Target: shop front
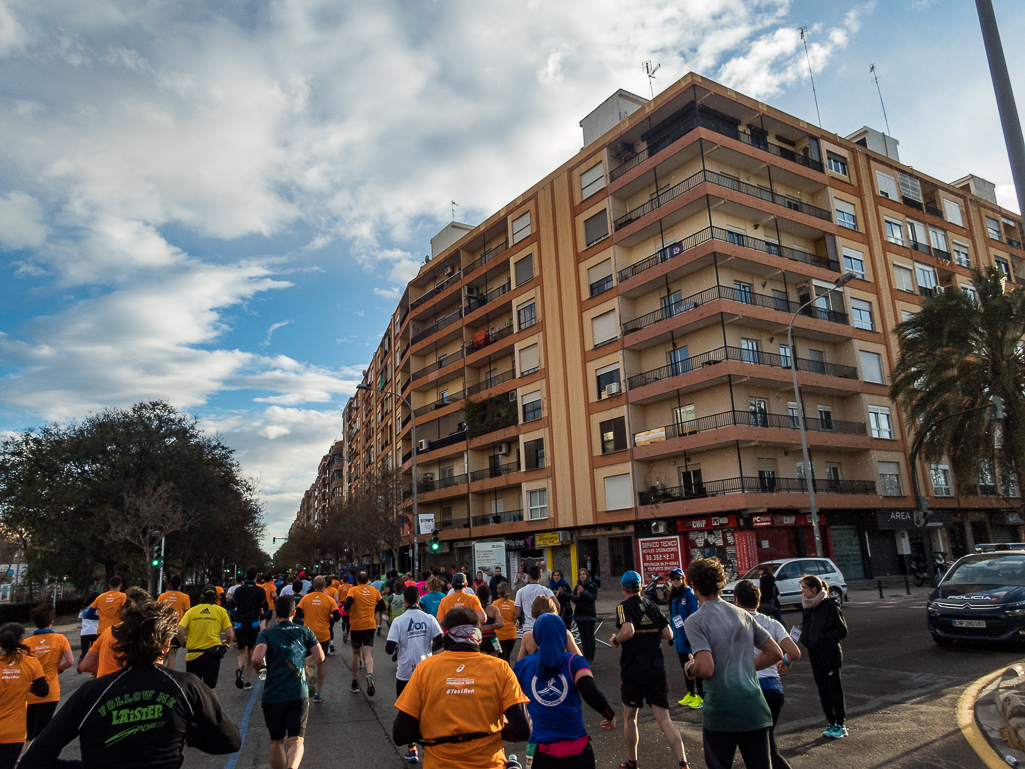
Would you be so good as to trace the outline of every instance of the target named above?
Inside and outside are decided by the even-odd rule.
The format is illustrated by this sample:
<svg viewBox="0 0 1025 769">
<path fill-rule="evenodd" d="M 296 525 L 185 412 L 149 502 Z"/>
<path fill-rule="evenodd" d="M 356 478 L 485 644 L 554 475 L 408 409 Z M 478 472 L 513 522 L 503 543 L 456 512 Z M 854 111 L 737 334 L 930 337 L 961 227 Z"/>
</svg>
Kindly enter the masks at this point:
<svg viewBox="0 0 1025 769">
<path fill-rule="evenodd" d="M 1018 511 L 1001 510 L 1003 511 L 990 511 L 989 516 L 991 543 L 1007 543 L 1022 542 L 1022 526 L 1025 522 Z"/>
<path fill-rule="evenodd" d="M 536 549 L 535 534 L 527 534 L 519 537 L 508 537 L 504 539 L 507 559 L 507 564 L 509 579 L 512 581 L 521 563 L 527 568 L 534 563 L 543 560 L 544 554 L 542 550 Z"/>
<path fill-rule="evenodd" d="M 916 525 L 916 513 L 912 510 L 881 510 L 876 513 L 876 529 L 868 532 L 869 576 L 873 578 L 883 576 L 909 574 L 911 560 L 923 557 L 924 551 L 921 528 Z M 925 529 L 933 552 L 949 553 L 949 542 L 948 531 L 955 526 L 952 513 L 944 510 L 933 510 L 929 515 Z"/>
<path fill-rule="evenodd" d="M 758 562 L 816 555 L 816 549 L 811 514 L 764 514 L 751 516 L 751 525 L 756 534 Z M 820 534 L 822 541 L 823 556 L 828 557 L 832 551 L 826 526 L 826 517 L 819 513 Z"/>
<path fill-rule="evenodd" d="M 633 525 L 627 524 L 619 524 L 610 526 L 590 527 L 574 530 L 577 568 L 587 568 L 592 577 L 601 587 L 603 575 L 617 580 L 626 571 L 635 570 Z"/>
<path fill-rule="evenodd" d="M 572 545 L 573 536 L 571 531 L 555 531 L 535 534 L 536 547 L 544 549 L 544 559 L 551 571 L 560 571 L 567 582 L 575 583 L 576 577 L 576 550 Z"/>
<path fill-rule="evenodd" d="M 719 560 L 726 572 L 728 580 L 735 580 L 755 564 L 749 564 L 751 551 L 750 545 L 752 541 L 747 532 L 742 536 L 741 558 L 743 563 L 738 559 L 737 528 L 737 515 L 727 515 L 677 519 L 676 526 L 682 537 L 683 555 L 686 564 L 701 558 L 711 558 Z M 741 571 L 742 566 L 748 567 Z"/>
</svg>

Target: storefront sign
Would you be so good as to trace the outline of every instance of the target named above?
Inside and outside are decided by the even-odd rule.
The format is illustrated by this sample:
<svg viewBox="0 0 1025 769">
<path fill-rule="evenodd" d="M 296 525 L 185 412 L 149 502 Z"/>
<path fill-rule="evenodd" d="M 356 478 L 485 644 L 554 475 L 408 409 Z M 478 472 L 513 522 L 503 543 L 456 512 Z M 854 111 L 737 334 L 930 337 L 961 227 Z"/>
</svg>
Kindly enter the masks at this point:
<svg viewBox="0 0 1025 769">
<path fill-rule="evenodd" d="M 533 550 L 535 549 L 535 536 L 532 534 L 519 538 L 506 538 L 504 542 L 506 549 L 511 550 L 516 550 L 520 549 Z"/>
<path fill-rule="evenodd" d="M 678 536 L 665 537 L 645 538 L 638 539 L 639 561 L 642 578 L 646 578 L 650 575 L 655 574 L 662 575 L 674 568 L 683 568 L 680 540 Z"/>
<path fill-rule="evenodd" d="M 735 539 L 738 574 L 743 575 L 752 569 L 758 564 L 757 543 L 757 534 L 753 531 L 740 531 L 735 533 Z"/>
<path fill-rule="evenodd" d="M 919 528 L 915 522 L 915 512 L 910 510 L 895 510 L 893 511 L 877 511 L 877 529 L 882 530 L 906 530 Z M 926 528 L 945 528 L 953 526 L 953 517 L 950 512 L 934 510 L 929 514 Z"/>
<path fill-rule="evenodd" d="M 773 525 L 778 527 L 781 526 L 811 526 L 813 523 L 811 514 L 794 515 L 777 515 L 773 516 Z M 819 519 L 820 525 L 825 525 L 825 516 L 820 514 Z"/>
<path fill-rule="evenodd" d="M 1019 512 L 1011 511 L 1006 511 L 1003 516 L 1004 522 L 1007 525 L 1025 525 L 1025 521 Z"/>
<path fill-rule="evenodd" d="M 506 557 L 505 542 L 501 541 L 475 542 L 473 544 L 475 569 L 483 571 L 486 575 L 493 575 L 495 567 L 504 569 Z"/>
<path fill-rule="evenodd" d="M 677 522 L 677 531 L 694 530 L 701 530 L 723 528 L 732 528 L 736 526 L 736 515 L 728 515 L 726 516 L 715 516 L 700 518 L 695 518 L 679 519 Z"/>
<path fill-rule="evenodd" d="M 432 512 L 431 514 L 418 514 L 419 524 L 419 533 L 431 533 L 435 527 L 435 516 Z"/>
<path fill-rule="evenodd" d="M 546 532 L 535 535 L 535 540 L 537 548 L 544 547 L 555 547 L 567 543 L 560 540 L 559 532 Z"/>
<path fill-rule="evenodd" d="M 752 527 L 768 527 L 773 526 L 773 515 L 754 515 L 752 518 Z"/>
</svg>

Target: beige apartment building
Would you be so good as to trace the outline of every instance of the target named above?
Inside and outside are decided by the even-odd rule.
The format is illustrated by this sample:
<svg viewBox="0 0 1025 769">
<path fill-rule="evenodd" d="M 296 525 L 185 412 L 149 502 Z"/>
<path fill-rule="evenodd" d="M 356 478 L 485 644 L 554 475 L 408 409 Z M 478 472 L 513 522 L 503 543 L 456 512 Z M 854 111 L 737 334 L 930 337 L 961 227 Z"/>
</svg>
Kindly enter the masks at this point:
<svg viewBox="0 0 1025 769">
<path fill-rule="evenodd" d="M 906 424 L 887 391 L 897 352 L 892 328 L 940 290 L 971 290 L 971 266 L 999 264 L 1009 286 L 1025 284 L 1025 252 L 1020 218 L 996 204 L 993 185 L 975 176 L 945 183 L 899 163 L 897 140 L 866 127 L 844 139 L 692 73 L 650 101 L 620 90 L 581 122 L 585 146 L 577 155 L 475 227 L 453 222 L 432 240 L 432 254 L 406 288 L 363 382 L 409 399 L 416 424 L 402 399 L 361 390 L 346 404 L 344 445 L 328 455 L 345 470 L 334 494 L 346 495 L 377 464 L 399 467 L 412 478 L 415 451 L 419 513 L 433 515 L 442 548 L 422 563 L 471 563 L 473 542 L 505 541 L 508 568 L 543 557 L 572 576 L 588 560 L 603 577 L 714 554 L 736 574 L 761 560 L 814 554 L 808 492 L 812 474 L 802 460 L 791 368 L 797 366 L 825 548 L 849 579 L 902 572 L 904 549 L 916 546 Z M 992 476 L 960 489 L 945 465 L 921 465 L 919 475 L 935 512 L 932 546 L 955 557 L 977 542 L 1021 539 L 1017 488 Z M 801 303 L 814 302 L 794 319 L 794 353 L 787 347 L 787 327 Z M 824 296 L 845 271 L 855 276 L 843 289 Z"/>
</svg>

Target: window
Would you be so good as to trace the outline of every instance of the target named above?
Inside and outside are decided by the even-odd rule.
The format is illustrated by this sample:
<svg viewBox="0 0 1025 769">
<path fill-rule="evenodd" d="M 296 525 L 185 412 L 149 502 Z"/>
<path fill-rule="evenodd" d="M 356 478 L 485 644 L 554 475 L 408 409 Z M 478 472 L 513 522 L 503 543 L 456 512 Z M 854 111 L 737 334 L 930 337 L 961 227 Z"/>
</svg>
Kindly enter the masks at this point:
<svg viewBox="0 0 1025 769">
<path fill-rule="evenodd" d="M 621 385 L 621 374 L 619 362 L 600 368 L 596 370 L 596 386 L 599 399 L 603 399 L 609 396 L 607 389 L 610 384 Z"/>
<path fill-rule="evenodd" d="M 845 271 L 854 275 L 858 278 L 863 280 L 866 278 L 863 255 L 862 253 L 848 248 L 844 248 L 843 253 L 844 265 Z"/>
<path fill-rule="evenodd" d="M 516 286 L 519 287 L 533 278 L 533 272 L 532 255 L 528 255 L 514 264 L 514 269 Z"/>
<path fill-rule="evenodd" d="M 915 268 L 917 281 L 920 288 L 926 288 L 930 289 L 934 288 L 938 285 L 935 272 L 932 267 L 916 263 Z"/>
<path fill-rule="evenodd" d="M 512 225 L 513 229 L 512 239 L 512 243 L 515 244 L 527 238 L 531 233 L 531 219 L 529 211 L 514 220 Z"/>
<path fill-rule="evenodd" d="M 587 275 L 591 298 L 612 288 L 613 286 L 613 276 L 612 263 L 611 258 L 603 261 L 598 264 L 588 268 Z"/>
<path fill-rule="evenodd" d="M 930 464 L 930 474 L 934 496 L 953 496 L 949 466 L 948 465 Z"/>
<path fill-rule="evenodd" d="M 871 437 L 876 438 L 891 440 L 894 438 L 892 426 L 890 409 L 888 407 L 874 406 L 868 406 Z"/>
<path fill-rule="evenodd" d="M 836 155 L 832 153 L 827 152 L 828 167 L 830 171 L 844 176 L 848 176 L 847 162 L 845 158 Z"/>
<path fill-rule="evenodd" d="M 901 222 L 885 217 L 884 222 L 887 240 L 892 243 L 903 246 L 905 245 L 903 226 Z"/>
<path fill-rule="evenodd" d="M 1001 241 L 1001 229 L 1000 222 L 997 220 L 987 216 L 985 219 L 988 236 L 989 238 L 997 241 Z"/>
<path fill-rule="evenodd" d="M 682 294 L 680 291 L 675 291 L 661 298 L 661 307 L 664 318 L 670 318 L 683 311 Z"/>
<path fill-rule="evenodd" d="M 1004 275 L 1006 280 L 1011 281 L 1011 276 L 1009 263 L 1006 259 L 999 257 L 995 257 L 995 262 L 997 267 L 1002 271 Z"/>
<path fill-rule="evenodd" d="M 834 431 L 832 412 L 831 407 L 819 405 L 817 408 L 820 430 L 825 431 Z"/>
<path fill-rule="evenodd" d="M 744 363 L 759 363 L 760 359 L 759 352 L 760 344 L 758 340 L 741 338 L 741 358 Z"/>
<path fill-rule="evenodd" d="M 827 488 L 834 491 L 839 491 L 841 484 L 840 466 L 832 463 L 826 466 L 826 474 Z"/>
<path fill-rule="evenodd" d="M 768 417 L 767 402 L 763 398 L 749 397 L 749 413 L 750 425 L 758 427 L 768 427 Z"/>
<path fill-rule="evenodd" d="M 746 304 L 752 304 L 753 300 L 752 296 L 753 290 L 753 285 L 749 283 L 746 283 L 734 280 L 734 297 L 735 301 Z"/>
<path fill-rule="evenodd" d="M 671 376 L 678 376 L 690 371 L 689 354 L 689 350 L 686 346 L 681 348 L 677 348 L 667 353 L 667 361 L 671 372 Z"/>
<path fill-rule="evenodd" d="M 900 201 L 900 196 L 896 182 L 894 177 L 881 171 L 876 171 L 877 183 L 880 196 L 893 200 Z"/>
<path fill-rule="evenodd" d="M 581 200 L 585 199 L 591 195 L 605 187 L 605 180 L 603 170 L 603 164 L 600 162 L 582 173 L 580 178 L 581 192 Z"/>
<path fill-rule="evenodd" d="M 808 371 L 812 373 L 825 374 L 825 358 L 823 350 L 809 349 L 808 353 L 809 359 Z"/>
<path fill-rule="evenodd" d="M 856 328 L 865 330 L 874 331 L 874 326 L 870 302 L 858 299 L 852 298 L 851 303 L 852 317 Z"/>
<path fill-rule="evenodd" d="M 785 345 L 779 345 L 779 351 L 781 362 L 781 367 L 787 369 L 791 368 L 791 351 L 789 346 Z"/>
<path fill-rule="evenodd" d="M 743 230 L 739 230 L 735 228 L 729 227 L 727 229 L 727 242 L 731 244 L 742 246 L 745 244 L 745 234 Z"/>
<path fill-rule="evenodd" d="M 924 252 L 928 252 L 928 248 L 926 244 L 928 243 L 927 230 L 924 224 L 908 219 L 907 223 L 909 238 L 911 243 L 911 247 Z"/>
<path fill-rule="evenodd" d="M 856 210 L 854 205 L 845 201 L 837 200 L 835 202 L 837 218 L 837 223 L 841 226 L 853 230 L 857 230 Z"/>
<path fill-rule="evenodd" d="M 586 246 L 589 247 L 597 243 L 606 238 L 609 234 L 608 216 L 605 210 L 585 220 L 584 229 Z"/>
<path fill-rule="evenodd" d="M 547 489 L 537 489 L 528 491 L 528 520 L 534 520 L 545 519 L 548 517 L 547 494 Z"/>
<path fill-rule="evenodd" d="M 934 227 L 929 228 L 931 246 L 936 250 L 949 254 L 949 246 L 945 232 Z"/>
<path fill-rule="evenodd" d="M 522 421 L 525 423 L 538 420 L 542 418 L 542 407 L 540 391 L 537 391 L 523 396 L 522 403 L 523 417 Z"/>
<path fill-rule="evenodd" d="M 899 290 L 911 293 L 915 292 L 914 276 L 912 270 L 906 267 L 900 265 L 894 264 L 893 268 L 894 272 L 895 287 Z"/>
<path fill-rule="evenodd" d="M 618 417 L 613 419 L 601 422 L 599 426 L 602 454 L 606 454 L 626 450 L 627 446 L 625 422 L 625 417 Z"/>
<path fill-rule="evenodd" d="M 606 510 L 628 509 L 633 507 L 632 487 L 629 473 L 612 476 L 608 476 L 604 478 L 606 503 Z"/>
<path fill-rule="evenodd" d="M 896 462 L 878 462 L 877 464 L 880 482 L 880 491 L 883 496 L 902 496 L 900 472 L 900 465 Z"/>
<path fill-rule="evenodd" d="M 978 294 L 976 290 L 973 286 L 969 286 L 962 284 L 961 286 L 961 290 L 964 295 L 977 304 L 979 300 L 978 299 Z"/>
<path fill-rule="evenodd" d="M 545 462 L 544 441 L 542 437 L 538 439 L 524 442 L 524 469 L 528 471 L 544 468 L 546 466 Z"/>
<path fill-rule="evenodd" d="M 900 190 L 902 196 L 918 203 L 923 203 L 923 198 L 921 190 L 921 185 L 918 179 L 902 172 L 898 172 L 898 179 Z"/>
<path fill-rule="evenodd" d="M 534 300 L 528 303 L 519 307 L 517 311 L 518 327 L 520 331 L 535 325 L 537 321 L 536 314 L 536 306 Z"/>
<path fill-rule="evenodd" d="M 859 351 L 860 360 L 862 371 L 862 377 L 864 382 L 884 384 L 881 354 L 867 351 Z"/>
<path fill-rule="evenodd" d="M 592 327 L 593 343 L 595 347 L 609 342 L 618 338 L 618 330 L 615 310 L 612 310 L 592 318 Z"/>
<path fill-rule="evenodd" d="M 961 207 L 958 203 L 947 199 L 943 199 L 943 203 L 946 219 L 950 222 L 958 226 L 964 226 Z"/>
<path fill-rule="evenodd" d="M 520 349 L 520 377 L 539 370 L 539 351 L 538 346 L 536 343 Z"/>
<path fill-rule="evenodd" d="M 698 426 L 696 418 L 696 413 L 694 404 L 688 404 L 673 409 L 674 423 L 679 435 L 687 435 L 698 431 Z"/>
</svg>

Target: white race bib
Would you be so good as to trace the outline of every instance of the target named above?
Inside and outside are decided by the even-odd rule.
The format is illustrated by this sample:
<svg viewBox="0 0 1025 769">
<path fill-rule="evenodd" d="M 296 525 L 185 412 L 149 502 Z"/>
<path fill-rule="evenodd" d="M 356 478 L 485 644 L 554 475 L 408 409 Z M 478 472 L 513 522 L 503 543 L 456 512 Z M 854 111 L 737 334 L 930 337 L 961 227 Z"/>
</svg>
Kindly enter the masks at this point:
<svg viewBox="0 0 1025 769">
<path fill-rule="evenodd" d="M 684 622 L 683 618 L 677 615 L 673 615 L 672 619 L 674 626 L 681 629 L 684 627 Z"/>
<path fill-rule="evenodd" d="M 790 636 L 796 645 L 800 639 L 801 633 L 801 627 L 794 625 L 790 632 Z"/>
</svg>

